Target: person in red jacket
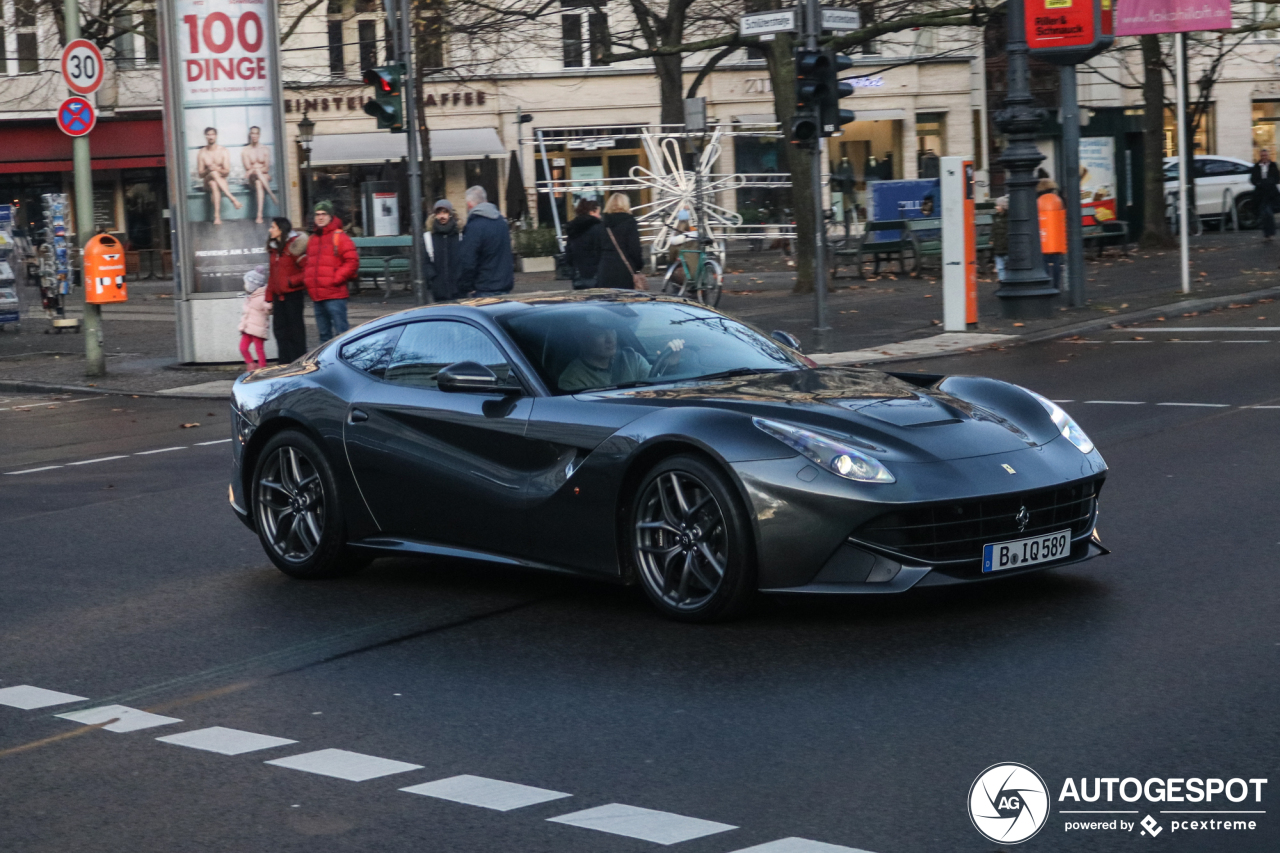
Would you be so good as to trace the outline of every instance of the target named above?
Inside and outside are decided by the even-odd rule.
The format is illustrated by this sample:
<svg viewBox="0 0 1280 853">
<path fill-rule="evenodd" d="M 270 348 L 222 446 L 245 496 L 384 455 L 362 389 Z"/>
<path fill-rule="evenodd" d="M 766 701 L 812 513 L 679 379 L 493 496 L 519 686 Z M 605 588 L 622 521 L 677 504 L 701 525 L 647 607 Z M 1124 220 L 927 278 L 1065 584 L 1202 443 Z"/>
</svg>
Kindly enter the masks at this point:
<svg viewBox="0 0 1280 853">
<path fill-rule="evenodd" d="M 305 289 L 304 282 L 304 268 L 307 236 L 293 230 L 289 219 L 275 216 L 271 221 L 267 246 L 269 262 L 269 274 L 265 300 L 272 304 L 273 329 L 277 343 L 279 364 L 290 363 L 305 354 L 307 348 L 304 320 Z"/>
<path fill-rule="evenodd" d="M 349 327 L 347 316 L 348 282 L 357 278 L 359 267 L 359 256 L 353 241 L 342 229 L 342 222 L 333 215 L 333 205 L 328 201 L 320 201 L 314 208 L 314 228 L 307 244 L 304 272 L 304 285 L 314 304 L 316 322 L 321 344 L 345 332 Z"/>
</svg>

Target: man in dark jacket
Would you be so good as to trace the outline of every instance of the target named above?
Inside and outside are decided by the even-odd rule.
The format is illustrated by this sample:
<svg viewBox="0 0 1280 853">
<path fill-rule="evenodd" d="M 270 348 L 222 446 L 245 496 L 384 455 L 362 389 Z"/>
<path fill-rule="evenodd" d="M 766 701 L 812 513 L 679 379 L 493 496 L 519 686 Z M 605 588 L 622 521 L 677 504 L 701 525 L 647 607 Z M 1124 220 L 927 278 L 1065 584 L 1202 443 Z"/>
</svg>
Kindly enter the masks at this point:
<svg viewBox="0 0 1280 853">
<path fill-rule="evenodd" d="M 426 256 L 425 274 L 434 300 L 438 302 L 454 299 L 458 296 L 458 283 L 461 247 L 458 223 L 452 204 L 446 198 L 435 202 L 432 218 L 428 223 L 428 229 L 424 237 Z"/>
<path fill-rule="evenodd" d="M 509 227 L 501 214 L 494 205 L 488 202 L 486 191 L 481 186 L 473 186 L 466 191 L 465 196 L 468 212 L 468 217 L 461 245 L 458 281 L 459 294 L 473 294 L 477 296 L 508 294 L 514 287 L 514 265 Z"/>
<path fill-rule="evenodd" d="M 314 208 L 315 227 L 306 247 L 306 261 L 303 272 L 305 286 L 313 302 L 318 333 L 322 343 L 345 332 L 349 327 L 347 315 L 348 282 L 357 279 L 359 267 L 359 256 L 352 240 L 342 229 L 342 221 L 334 216 L 332 203 L 322 200 Z"/>
<path fill-rule="evenodd" d="M 588 198 L 582 198 L 575 207 L 576 217 L 565 227 L 566 243 L 566 260 L 573 270 L 573 289 L 595 288 L 601 251 L 600 238 L 601 221 L 598 201 Z"/>
<path fill-rule="evenodd" d="M 1271 240 L 1276 232 L 1274 214 L 1280 203 L 1280 170 L 1270 158 L 1268 149 L 1261 149 L 1259 160 L 1252 168 L 1250 174 L 1250 182 L 1254 186 L 1260 213 L 1264 240 Z"/>
</svg>

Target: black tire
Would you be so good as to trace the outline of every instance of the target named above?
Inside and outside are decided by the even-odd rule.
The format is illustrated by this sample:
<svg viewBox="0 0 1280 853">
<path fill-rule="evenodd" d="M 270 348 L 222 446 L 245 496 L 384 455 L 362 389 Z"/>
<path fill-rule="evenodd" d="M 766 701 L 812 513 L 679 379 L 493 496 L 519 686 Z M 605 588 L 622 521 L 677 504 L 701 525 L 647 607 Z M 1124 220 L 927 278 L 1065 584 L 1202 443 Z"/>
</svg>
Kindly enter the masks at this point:
<svg viewBox="0 0 1280 853">
<path fill-rule="evenodd" d="M 1256 200 L 1251 194 L 1238 199 L 1236 203 L 1237 225 L 1237 230 L 1252 230 L 1261 227 L 1261 212 Z"/>
<path fill-rule="evenodd" d="M 628 521 L 626 545 L 636 576 L 649 599 L 664 615 L 683 622 L 720 622 L 740 615 L 751 603 L 756 593 L 756 566 L 750 522 L 740 499 L 727 476 L 714 465 L 698 456 L 681 454 L 664 459 L 644 476 L 635 493 Z"/>
<path fill-rule="evenodd" d="M 325 454 L 309 436 L 297 430 L 285 430 L 269 439 L 257 457 L 250 489 L 254 524 L 267 555 L 280 570 L 291 577 L 308 580 L 333 578 L 348 574 L 360 568 L 364 561 L 352 558 L 347 552 L 345 531 L 337 486 Z"/>
</svg>

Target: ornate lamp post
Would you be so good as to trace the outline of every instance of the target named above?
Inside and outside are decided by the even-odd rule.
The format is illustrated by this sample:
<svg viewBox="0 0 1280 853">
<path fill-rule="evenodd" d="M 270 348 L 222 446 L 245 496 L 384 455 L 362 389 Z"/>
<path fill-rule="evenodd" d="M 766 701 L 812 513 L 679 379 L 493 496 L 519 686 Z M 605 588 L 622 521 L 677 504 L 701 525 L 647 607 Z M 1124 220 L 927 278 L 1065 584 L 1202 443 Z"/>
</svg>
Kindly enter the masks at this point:
<svg viewBox="0 0 1280 853">
<path fill-rule="evenodd" d="M 1005 275 L 995 295 L 1000 299 L 1002 315 L 1007 318 L 1027 318 L 1048 317 L 1052 309 L 1052 300 L 1060 294 L 1047 275 L 1040 246 L 1035 169 L 1044 157 L 1034 145 L 1035 134 L 1046 114 L 1030 95 L 1028 57 L 1024 23 L 1025 13 L 1023 0 L 1010 0 L 1007 4 L 1007 95 L 1004 107 L 995 115 L 995 123 L 1006 135 L 1008 142 L 999 162 L 1009 170 L 1008 255 Z"/>
<path fill-rule="evenodd" d="M 304 172 L 302 194 L 302 213 L 300 224 L 305 225 L 310 205 L 311 171 L 310 165 L 311 159 L 311 146 L 314 136 L 315 121 L 310 120 L 304 107 L 304 115 L 297 125 L 298 131 L 298 142 L 303 152 L 303 168 Z"/>
</svg>

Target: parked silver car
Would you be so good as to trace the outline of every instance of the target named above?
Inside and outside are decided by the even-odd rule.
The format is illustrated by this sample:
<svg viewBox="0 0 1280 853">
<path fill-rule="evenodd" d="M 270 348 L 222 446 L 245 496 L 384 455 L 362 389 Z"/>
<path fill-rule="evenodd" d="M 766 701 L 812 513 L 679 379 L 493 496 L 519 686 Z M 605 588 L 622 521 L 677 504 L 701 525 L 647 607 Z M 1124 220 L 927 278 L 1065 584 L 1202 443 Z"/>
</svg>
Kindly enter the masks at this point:
<svg viewBox="0 0 1280 853">
<path fill-rule="evenodd" d="M 1194 157 L 1192 168 L 1195 185 L 1196 208 L 1202 220 L 1220 220 L 1224 211 L 1224 203 L 1232 204 L 1237 211 L 1239 227 L 1243 229 L 1259 228 L 1259 211 L 1253 195 L 1254 189 L 1249 179 L 1252 163 L 1238 158 L 1212 155 Z M 1177 157 L 1165 157 L 1164 162 L 1164 186 L 1166 197 L 1177 188 Z"/>
</svg>

